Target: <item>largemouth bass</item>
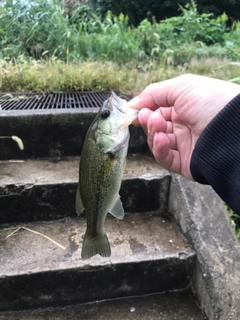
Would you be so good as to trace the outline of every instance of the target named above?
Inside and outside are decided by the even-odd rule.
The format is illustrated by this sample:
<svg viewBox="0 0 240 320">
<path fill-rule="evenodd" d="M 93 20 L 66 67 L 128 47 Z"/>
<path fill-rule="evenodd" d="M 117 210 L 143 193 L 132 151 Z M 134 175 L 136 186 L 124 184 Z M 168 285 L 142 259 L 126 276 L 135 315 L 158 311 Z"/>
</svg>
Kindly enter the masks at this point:
<svg viewBox="0 0 240 320">
<path fill-rule="evenodd" d="M 128 126 L 137 118 L 138 111 L 129 108 L 126 100 L 119 98 L 113 91 L 110 98 L 104 102 L 88 130 L 84 143 L 81 155 L 79 171 L 79 182 L 76 197 L 76 211 L 79 216 L 85 209 L 87 218 L 87 229 L 84 237 L 81 255 L 83 259 L 87 259 L 97 254 L 108 258 L 111 254 L 111 250 L 107 235 L 104 230 L 104 222 L 108 212 L 115 217 L 122 220 L 124 216 L 124 210 L 119 195 L 119 191 L 126 160 L 130 134 Z"/>
</svg>

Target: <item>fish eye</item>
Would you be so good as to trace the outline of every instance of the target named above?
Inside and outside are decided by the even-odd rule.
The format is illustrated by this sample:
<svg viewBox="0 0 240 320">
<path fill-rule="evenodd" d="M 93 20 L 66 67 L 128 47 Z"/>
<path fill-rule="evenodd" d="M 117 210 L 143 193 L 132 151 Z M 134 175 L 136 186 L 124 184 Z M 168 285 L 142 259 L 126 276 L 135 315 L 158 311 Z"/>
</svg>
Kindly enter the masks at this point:
<svg viewBox="0 0 240 320">
<path fill-rule="evenodd" d="M 105 119 L 109 117 L 110 115 L 110 111 L 106 109 L 102 111 L 101 116 L 104 120 Z"/>
</svg>

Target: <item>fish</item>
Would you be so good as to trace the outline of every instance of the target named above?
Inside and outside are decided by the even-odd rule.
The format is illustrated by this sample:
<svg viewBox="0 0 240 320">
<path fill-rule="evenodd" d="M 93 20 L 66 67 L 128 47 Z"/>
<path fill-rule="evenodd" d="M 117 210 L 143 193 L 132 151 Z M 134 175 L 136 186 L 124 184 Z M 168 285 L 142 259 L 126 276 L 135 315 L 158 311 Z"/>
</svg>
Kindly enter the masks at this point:
<svg viewBox="0 0 240 320">
<path fill-rule="evenodd" d="M 138 116 L 139 111 L 128 107 L 128 101 L 119 97 L 112 91 L 110 97 L 104 101 L 95 118 L 89 128 L 85 138 L 81 154 L 79 168 L 79 180 L 76 195 L 76 211 L 79 216 L 85 209 L 87 220 L 87 226 L 83 241 L 81 255 L 82 259 L 88 259 L 98 254 L 103 257 L 111 257 L 111 249 L 107 235 L 104 229 L 104 223 L 108 213 L 121 220 L 124 218 L 124 209 L 119 194 L 123 174 L 125 167 L 130 135 L 129 130 L 129 126 Z"/>
</svg>

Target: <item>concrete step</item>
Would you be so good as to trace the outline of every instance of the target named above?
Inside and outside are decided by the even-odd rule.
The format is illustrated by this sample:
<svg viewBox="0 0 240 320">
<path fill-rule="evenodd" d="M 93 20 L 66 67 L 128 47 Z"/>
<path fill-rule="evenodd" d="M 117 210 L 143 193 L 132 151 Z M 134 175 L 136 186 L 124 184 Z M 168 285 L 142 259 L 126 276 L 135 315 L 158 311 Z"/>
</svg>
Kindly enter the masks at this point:
<svg viewBox="0 0 240 320">
<path fill-rule="evenodd" d="M 57 157 L 80 156 L 84 140 L 86 133 L 98 110 L 97 108 L 85 108 L 87 109 L 65 110 L 48 110 L 48 112 L 41 110 L 29 110 L 25 113 L 20 111 L 0 111 L 0 136 L 18 136 L 23 140 L 24 146 L 23 152 L 18 147 L 16 142 L 11 139 L 0 139 L 0 160 L 17 159 L 25 159 L 48 158 Z M 147 144 L 145 135 L 142 129 L 138 127 L 130 126 L 130 134 L 129 153 L 134 153 L 149 154 L 149 149 Z"/>
<path fill-rule="evenodd" d="M 78 180 L 78 176 L 79 158 L 66 158 L 64 159 L 32 160 L 10 161 L 0 161 L 0 224 L 42 220 L 50 220 L 76 216 L 75 207 L 75 197 Z M 152 211 L 164 214 L 166 213 L 168 194 L 170 179 L 170 174 L 158 165 L 153 158 L 146 156 L 133 155 L 128 157 L 126 168 L 124 174 L 120 193 L 124 208 L 128 212 L 148 212 Z"/>
<path fill-rule="evenodd" d="M 128 319 L 135 320 L 159 320 L 157 319 L 166 320 L 203 320 L 207 318 L 202 315 L 200 310 L 196 304 L 191 292 L 187 290 L 179 292 L 173 292 L 165 294 L 157 294 L 140 297 L 134 297 L 107 301 L 97 302 L 90 304 L 76 305 L 67 307 L 55 308 L 49 308 L 16 312 L 10 312 L 0 313 L 0 320 L 71 320 L 75 319 L 102 320 L 110 319 L 117 320 L 124 320 Z"/>
<path fill-rule="evenodd" d="M 105 229 L 109 237 L 112 250 L 111 258 L 104 258 L 96 256 L 88 260 L 81 260 L 80 251 L 82 244 L 82 239 L 86 229 L 86 218 L 68 218 L 61 220 L 29 223 L 2 228 L 0 234 L 0 307 L 0 311 L 31 309 L 35 308 L 61 306 L 100 300 L 185 289 L 189 286 L 195 268 L 195 253 L 189 247 L 186 241 L 179 233 L 174 221 L 164 219 L 158 215 L 146 213 L 137 214 L 132 213 L 125 216 L 124 220 L 120 221 L 109 216 L 106 220 Z M 44 237 L 24 229 L 19 230 L 7 238 L 5 238 L 20 226 L 26 227 L 49 237 L 66 248 L 61 248 Z"/>
</svg>

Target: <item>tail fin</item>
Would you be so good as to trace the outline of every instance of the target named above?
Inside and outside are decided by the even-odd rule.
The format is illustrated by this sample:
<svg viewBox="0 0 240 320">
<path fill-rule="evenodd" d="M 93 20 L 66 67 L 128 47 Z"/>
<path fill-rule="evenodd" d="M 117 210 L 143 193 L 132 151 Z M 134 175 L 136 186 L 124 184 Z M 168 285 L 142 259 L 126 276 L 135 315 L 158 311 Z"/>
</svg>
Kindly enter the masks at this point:
<svg viewBox="0 0 240 320">
<path fill-rule="evenodd" d="M 81 255 L 82 259 L 88 259 L 98 254 L 103 257 L 110 257 L 111 253 L 111 250 L 108 238 L 105 232 L 101 233 L 103 234 L 98 234 L 98 235 L 94 237 L 90 236 L 86 233 L 84 237 Z"/>
</svg>

